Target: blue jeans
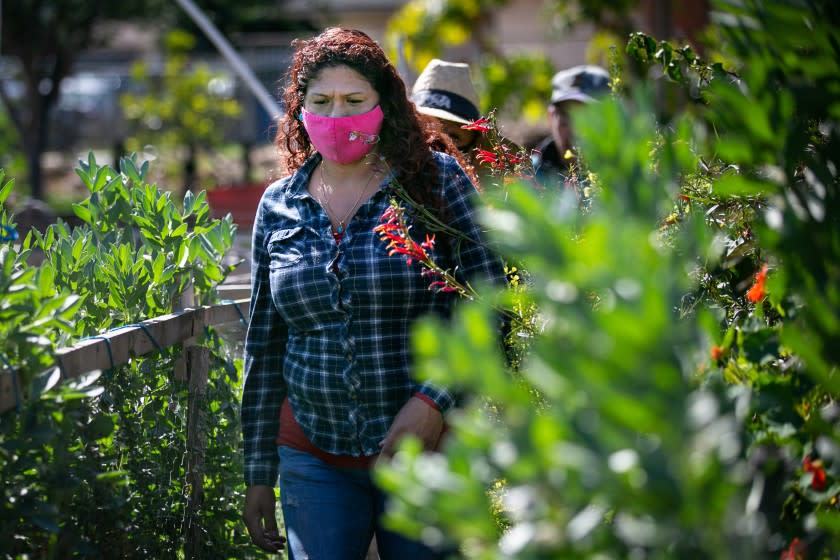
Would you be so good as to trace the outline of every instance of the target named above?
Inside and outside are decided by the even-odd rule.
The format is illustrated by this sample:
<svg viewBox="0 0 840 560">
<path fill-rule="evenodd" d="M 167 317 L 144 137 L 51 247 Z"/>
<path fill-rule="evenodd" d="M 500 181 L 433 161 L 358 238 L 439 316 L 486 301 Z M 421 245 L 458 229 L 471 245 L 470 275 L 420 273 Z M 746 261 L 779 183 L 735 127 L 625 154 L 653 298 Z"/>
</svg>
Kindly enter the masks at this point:
<svg viewBox="0 0 840 560">
<path fill-rule="evenodd" d="M 280 471 L 280 495 L 290 560 L 362 560 L 366 556 L 372 537 L 376 535 L 378 549 L 381 560 L 438 560 L 446 557 L 421 543 L 384 529 L 379 522 L 384 509 L 385 495 L 375 486 L 368 470 L 334 467 L 307 453 L 279 445 Z"/>
</svg>

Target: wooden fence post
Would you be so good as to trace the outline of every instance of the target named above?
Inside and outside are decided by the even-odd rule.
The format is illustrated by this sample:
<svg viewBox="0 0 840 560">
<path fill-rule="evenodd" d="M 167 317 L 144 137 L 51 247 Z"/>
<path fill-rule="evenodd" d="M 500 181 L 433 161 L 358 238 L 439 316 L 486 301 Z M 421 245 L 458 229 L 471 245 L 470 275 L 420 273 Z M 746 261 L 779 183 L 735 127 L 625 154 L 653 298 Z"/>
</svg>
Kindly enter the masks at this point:
<svg viewBox="0 0 840 560">
<path fill-rule="evenodd" d="M 201 557 L 201 527 L 198 520 L 203 501 L 203 480 L 206 443 L 206 418 L 204 412 L 206 391 L 209 368 L 209 349 L 195 345 L 195 337 L 204 327 L 204 314 L 196 310 L 193 321 L 193 336 L 184 340 L 182 356 L 176 361 L 175 378 L 188 381 L 187 427 L 186 442 L 187 466 L 185 483 L 188 491 L 186 509 L 186 521 L 184 551 L 186 560 L 195 559 Z M 193 281 L 191 277 L 184 291 L 181 295 L 176 308 L 182 310 L 195 306 Z"/>
<path fill-rule="evenodd" d="M 204 465 L 207 439 L 206 394 L 210 361 L 210 348 L 192 345 L 185 348 L 189 388 L 187 420 L 187 465 L 186 480 L 189 491 L 186 513 L 187 523 L 185 545 L 185 558 L 188 560 L 201 557 L 201 527 L 198 520 L 204 497 L 203 487 Z"/>
</svg>

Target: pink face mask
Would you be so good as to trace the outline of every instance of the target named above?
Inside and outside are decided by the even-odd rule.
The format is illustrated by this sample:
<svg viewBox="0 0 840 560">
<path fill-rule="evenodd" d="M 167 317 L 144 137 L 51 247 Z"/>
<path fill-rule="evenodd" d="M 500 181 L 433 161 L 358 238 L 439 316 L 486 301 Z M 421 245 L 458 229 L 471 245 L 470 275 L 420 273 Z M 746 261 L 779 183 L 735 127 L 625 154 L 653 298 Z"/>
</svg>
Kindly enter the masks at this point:
<svg viewBox="0 0 840 560">
<path fill-rule="evenodd" d="M 317 115 L 302 109 L 302 121 L 312 143 L 324 158 L 343 164 L 357 161 L 366 155 L 379 140 L 379 134 L 384 117 L 379 105 L 365 113 L 340 117 Z"/>
</svg>

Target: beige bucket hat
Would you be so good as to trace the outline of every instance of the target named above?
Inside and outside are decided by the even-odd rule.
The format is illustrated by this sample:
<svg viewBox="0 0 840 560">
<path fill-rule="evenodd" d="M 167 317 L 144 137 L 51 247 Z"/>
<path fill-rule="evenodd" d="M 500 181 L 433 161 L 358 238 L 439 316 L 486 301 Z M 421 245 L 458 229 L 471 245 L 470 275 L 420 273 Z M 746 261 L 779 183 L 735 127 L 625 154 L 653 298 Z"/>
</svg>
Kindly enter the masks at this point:
<svg viewBox="0 0 840 560">
<path fill-rule="evenodd" d="M 432 59 L 427 65 L 414 83 L 411 96 L 420 113 L 457 123 L 466 124 L 480 117 L 478 95 L 471 78 L 469 64 L 449 62 L 438 59 Z"/>
</svg>

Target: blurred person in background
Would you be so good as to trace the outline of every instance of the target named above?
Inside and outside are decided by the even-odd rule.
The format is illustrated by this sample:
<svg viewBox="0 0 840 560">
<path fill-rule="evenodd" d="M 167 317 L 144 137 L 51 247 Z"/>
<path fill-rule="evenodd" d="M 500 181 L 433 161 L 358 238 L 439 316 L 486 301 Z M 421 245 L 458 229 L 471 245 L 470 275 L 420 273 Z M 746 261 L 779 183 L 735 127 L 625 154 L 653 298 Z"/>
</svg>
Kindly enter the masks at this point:
<svg viewBox="0 0 840 560">
<path fill-rule="evenodd" d="M 575 143 L 570 114 L 580 105 L 595 102 L 610 91 L 610 78 L 608 72 L 600 66 L 580 65 L 556 73 L 552 79 L 552 93 L 548 106 L 548 123 L 551 134 L 537 146 L 532 158 L 538 182 L 546 188 L 556 188 L 566 185 L 571 169 L 575 162 Z"/>
</svg>

